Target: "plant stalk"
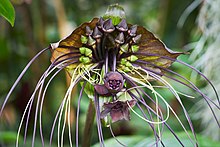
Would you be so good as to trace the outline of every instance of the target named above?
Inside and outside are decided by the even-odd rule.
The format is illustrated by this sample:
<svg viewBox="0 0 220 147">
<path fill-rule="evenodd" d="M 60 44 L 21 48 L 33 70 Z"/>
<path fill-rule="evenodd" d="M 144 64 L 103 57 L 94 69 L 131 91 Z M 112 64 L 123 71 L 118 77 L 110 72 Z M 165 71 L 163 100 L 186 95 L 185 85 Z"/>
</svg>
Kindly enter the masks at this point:
<svg viewBox="0 0 220 147">
<path fill-rule="evenodd" d="M 82 147 L 90 147 L 91 140 L 93 128 L 94 121 L 95 115 L 95 109 L 94 104 L 92 100 L 90 100 L 89 108 L 88 109 L 86 119 L 84 131 L 83 136 Z"/>
</svg>

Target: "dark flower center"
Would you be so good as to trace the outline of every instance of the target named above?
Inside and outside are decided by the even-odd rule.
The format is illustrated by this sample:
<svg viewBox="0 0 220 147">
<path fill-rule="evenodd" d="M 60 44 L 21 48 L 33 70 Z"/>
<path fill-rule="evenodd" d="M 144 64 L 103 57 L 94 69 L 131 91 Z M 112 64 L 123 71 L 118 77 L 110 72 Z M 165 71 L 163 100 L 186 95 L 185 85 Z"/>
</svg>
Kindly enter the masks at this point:
<svg viewBox="0 0 220 147">
<path fill-rule="evenodd" d="M 116 90 L 121 86 L 122 82 L 119 80 L 109 80 L 108 82 L 108 86 L 112 89 Z"/>
<path fill-rule="evenodd" d="M 124 82 L 123 78 L 121 74 L 117 72 L 110 72 L 108 73 L 107 73 L 104 80 L 105 82 L 104 84 L 107 89 L 111 92 L 118 92 L 123 88 Z"/>
<path fill-rule="evenodd" d="M 94 87 L 97 93 L 103 96 L 107 96 L 114 95 L 119 92 L 120 92 L 124 85 L 124 80 L 121 74 L 117 72 L 109 72 L 105 75 L 104 80 L 104 84 L 102 85 L 98 84 L 97 83 Z"/>
<path fill-rule="evenodd" d="M 114 110 L 118 110 L 122 111 L 123 107 L 123 103 L 119 103 L 112 108 Z"/>
<path fill-rule="evenodd" d="M 139 42 L 141 38 L 141 34 L 137 34 L 137 25 L 135 25 L 131 26 L 127 24 L 125 19 L 122 19 L 120 23 L 114 26 L 111 19 L 104 20 L 103 18 L 100 18 L 98 22 L 96 24 L 94 28 L 90 28 L 89 26 L 86 26 L 86 30 L 85 36 L 81 35 L 81 41 L 83 45 L 80 49 L 81 49 L 81 52 L 82 56 L 80 59 L 81 62 L 86 64 L 87 63 L 101 61 L 105 60 L 109 60 L 109 65 L 106 65 L 112 69 L 116 68 L 114 62 L 121 61 L 122 57 L 122 54 L 137 52 L 139 48 L 138 43 Z M 109 85 L 112 89 L 116 89 L 120 86 L 121 82 L 119 81 L 112 81 Z M 127 63 L 128 65 L 124 65 L 124 68 L 125 67 L 129 65 L 131 64 Z M 132 62 L 134 61 L 129 61 Z"/>
</svg>

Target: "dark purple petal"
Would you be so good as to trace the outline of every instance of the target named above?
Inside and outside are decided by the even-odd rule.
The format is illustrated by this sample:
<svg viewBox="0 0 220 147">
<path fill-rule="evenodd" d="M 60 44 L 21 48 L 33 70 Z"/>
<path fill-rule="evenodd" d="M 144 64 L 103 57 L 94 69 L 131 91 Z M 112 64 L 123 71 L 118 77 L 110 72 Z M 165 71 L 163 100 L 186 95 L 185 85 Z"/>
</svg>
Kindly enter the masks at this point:
<svg viewBox="0 0 220 147">
<path fill-rule="evenodd" d="M 110 117 L 111 115 L 112 121 L 113 123 L 118 121 L 121 120 L 130 120 L 130 115 L 128 103 L 129 103 L 130 107 L 132 107 L 136 104 L 136 100 L 132 100 L 130 101 L 124 101 L 126 102 L 120 101 L 115 101 L 107 103 L 106 103 L 103 105 L 104 109 L 102 112 L 101 116 L 102 118 L 106 117 L 109 112 L 110 112 Z"/>
<path fill-rule="evenodd" d="M 125 109 L 124 107 L 123 115 L 123 119 L 129 121 L 130 119 L 130 112 L 127 106 Z"/>
<path fill-rule="evenodd" d="M 100 115 L 101 119 L 102 119 L 106 117 L 111 110 L 110 108 L 108 108 L 104 109 L 101 113 L 101 117 Z"/>
<path fill-rule="evenodd" d="M 109 93 L 108 89 L 103 85 L 95 85 L 94 87 L 97 93 L 102 96 L 109 96 L 112 94 L 110 93 Z"/>
<path fill-rule="evenodd" d="M 111 109 L 116 106 L 118 101 L 114 101 L 114 102 L 105 103 L 103 106 L 104 108 L 108 108 Z"/>
<path fill-rule="evenodd" d="M 130 107 L 134 107 L 136 105 L 137 101 L 133 99 L 134 100 L 131 100 L 128 102 L 130 106 Z"/>
<path fill-rule="evenodd" d="M 112 119 L 112 121 L 113 123 L 119 121 L 119 120 L 123 120 L 124 119 L 124 115 L 123 111 L 119 110 L 112 110 L 110 113 L 110 115 Z"/>
</svg>

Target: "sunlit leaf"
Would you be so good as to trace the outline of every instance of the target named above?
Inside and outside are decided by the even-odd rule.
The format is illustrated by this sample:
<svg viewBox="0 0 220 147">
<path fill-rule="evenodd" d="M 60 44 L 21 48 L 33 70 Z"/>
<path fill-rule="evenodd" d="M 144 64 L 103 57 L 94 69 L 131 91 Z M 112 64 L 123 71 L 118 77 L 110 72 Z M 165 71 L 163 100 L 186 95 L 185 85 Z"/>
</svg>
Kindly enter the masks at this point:
<svg viewBox="0 0 220 147">
<path fill-rule="evenodd" d="M 9 0 L 1 0 L 0 3 L 0 15 L 4 17 L 11 25 L 12 26 L 14 26 L 15 16 L 15 11 L 13 6 Z"/>
</svg>

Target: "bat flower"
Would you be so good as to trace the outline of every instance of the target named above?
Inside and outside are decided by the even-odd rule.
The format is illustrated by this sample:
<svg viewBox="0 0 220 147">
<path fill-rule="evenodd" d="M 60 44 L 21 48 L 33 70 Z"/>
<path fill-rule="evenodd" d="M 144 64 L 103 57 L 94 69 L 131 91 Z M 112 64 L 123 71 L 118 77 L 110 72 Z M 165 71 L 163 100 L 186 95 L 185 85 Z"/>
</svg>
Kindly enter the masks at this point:
<svg viewBox="0 0 220 147">
<path fill-rule="evenodd" d="M 103 106 L 104 110 L 101 113 L 101 118 L 105 118 L 106 117 L 109 112 L 110 114 L 110 115 L 113 123 L 114 122 L 121 120 L 130 120 L 130 114 L 129 109 L 130 107 L 134 107 L 136 103 L 136 100 L 131 100 L 129 101 L 124 101 L 126 102 L 120 101 L 115 101 L 107 103 L 106 102 Z"/>
<path fill-rule="evenodd" d="M 124 80 L 121 74 L 117 72 L 111 72 L 113 71 L 109 72 L 105 75 L 104 80 L 104 84 L 100 85 L 101 84 L 96 84 L 94 87 L 96 91 L 99 95 L 105 96 L 109 96 L 114 95 L 122 90 L 122 89 L 124 85 Z"/>
<path fill-rule="evenodd" d="M 50 50 L 52 55 L 51 58 L 51 64 L 42 75 L 35 88 L 31 97 L 27 104 L 18 129 L 18 135 L 16 145 L 19 145 L 19 137 L 22 127 L 24 127 L 24 145 L 26 141 L 29 122 L 29 117 L 34 104 L 36 104 L 34 121 L 33 125 L 32 146 L 35 146 L 36 131 L 39 127 L 39 134 L 43 147 L 45 144 L 45 137 L 43 133 L 43 127 L 42 119 L 43 103 L 48 86 L 55 76 L 63 69 L 68 73 L 71 78 L 69 87 L 54 117 L 54 121 L 51 127 L 50 144 L 52 144 L 54 131 L 56 126 L 58 134 L 57 140 L 57 146 L 63 146 L 65 128 L 68 127 L 69 141 L 71 147 L 73 145 L 70 118 L 71 108 L 70 110 L 72 89 L 77 85 L 81 85 L 81 89 L 79 94 L 76 114 L 75 145 L 79 147 L 79 118 L 81 102 L 83 92 L 86 93 L 91 100 L 85 125 L 85 131 L 86 141 L 82 141 L 82 146 L 90 146 L 91 132 L 88 132 L 91 128 L 93 120 L 93 106 L 95 109 L 96 121 L 100 146 L 104 146 L 104 140 L 102 127 L 109 126 L 113 123 L 122 120 L 130 120 L 130 110 L 134 113 L 136 117 L 143 120 L 144 126 L 149 125 L 155 137 L 155 146 L 166 146 L 162 139 L 164 128 L 168 129 L 182 147 L 184 144 L 167 121 L 171 113 L 180 125 L 192 144 L 198 146 L 194 129 L 188 113 L 182 101 L 181 97 L 193 97 L 182 92 L 183 89 L 190 89 L 201 96 L 205 100 L 218 124 L 220 126 L 212 107 L 220 109 L 218 96 L 216 90 L 212 84 L 200 71 L 176 58 L 183 53 L 170 51 L 164 44 L 149 31 L 141 26 L 127 23 L 124 10 L 118 5 L 111 5 L 103 17 L 93 19 L 89 22 L 84 23 L 77 28 L 66 38 L 56 43 L 51 44 L 48 48 L 44 49 L 35 56 L 27 65 L 17 79 L 7 95 L 1 109 L 0 116 L 12 92 L 24 74 L 36 58 L 44 52 Z M 184 65 L 184 68 L 189 68 L 197 73 L 211 85 L 216 94 L 218 104 L 202 92 L 193 82 L 169 68 L 174 62 Z M 178 105 L 182 108 L 187 124 L 183 124 L 175 110 L 167 101 L 167 95 L 163 93 L 168 93 L 177 99 Z M 170 82 L 171 81 L 176 84 L 180 84 L 183 88 L 177 90 Z M 115 137 L 113 131 L 111 130 L 112 136 Z M 119 143 L 123 143 L 116 139 Z"/>
</svg>

